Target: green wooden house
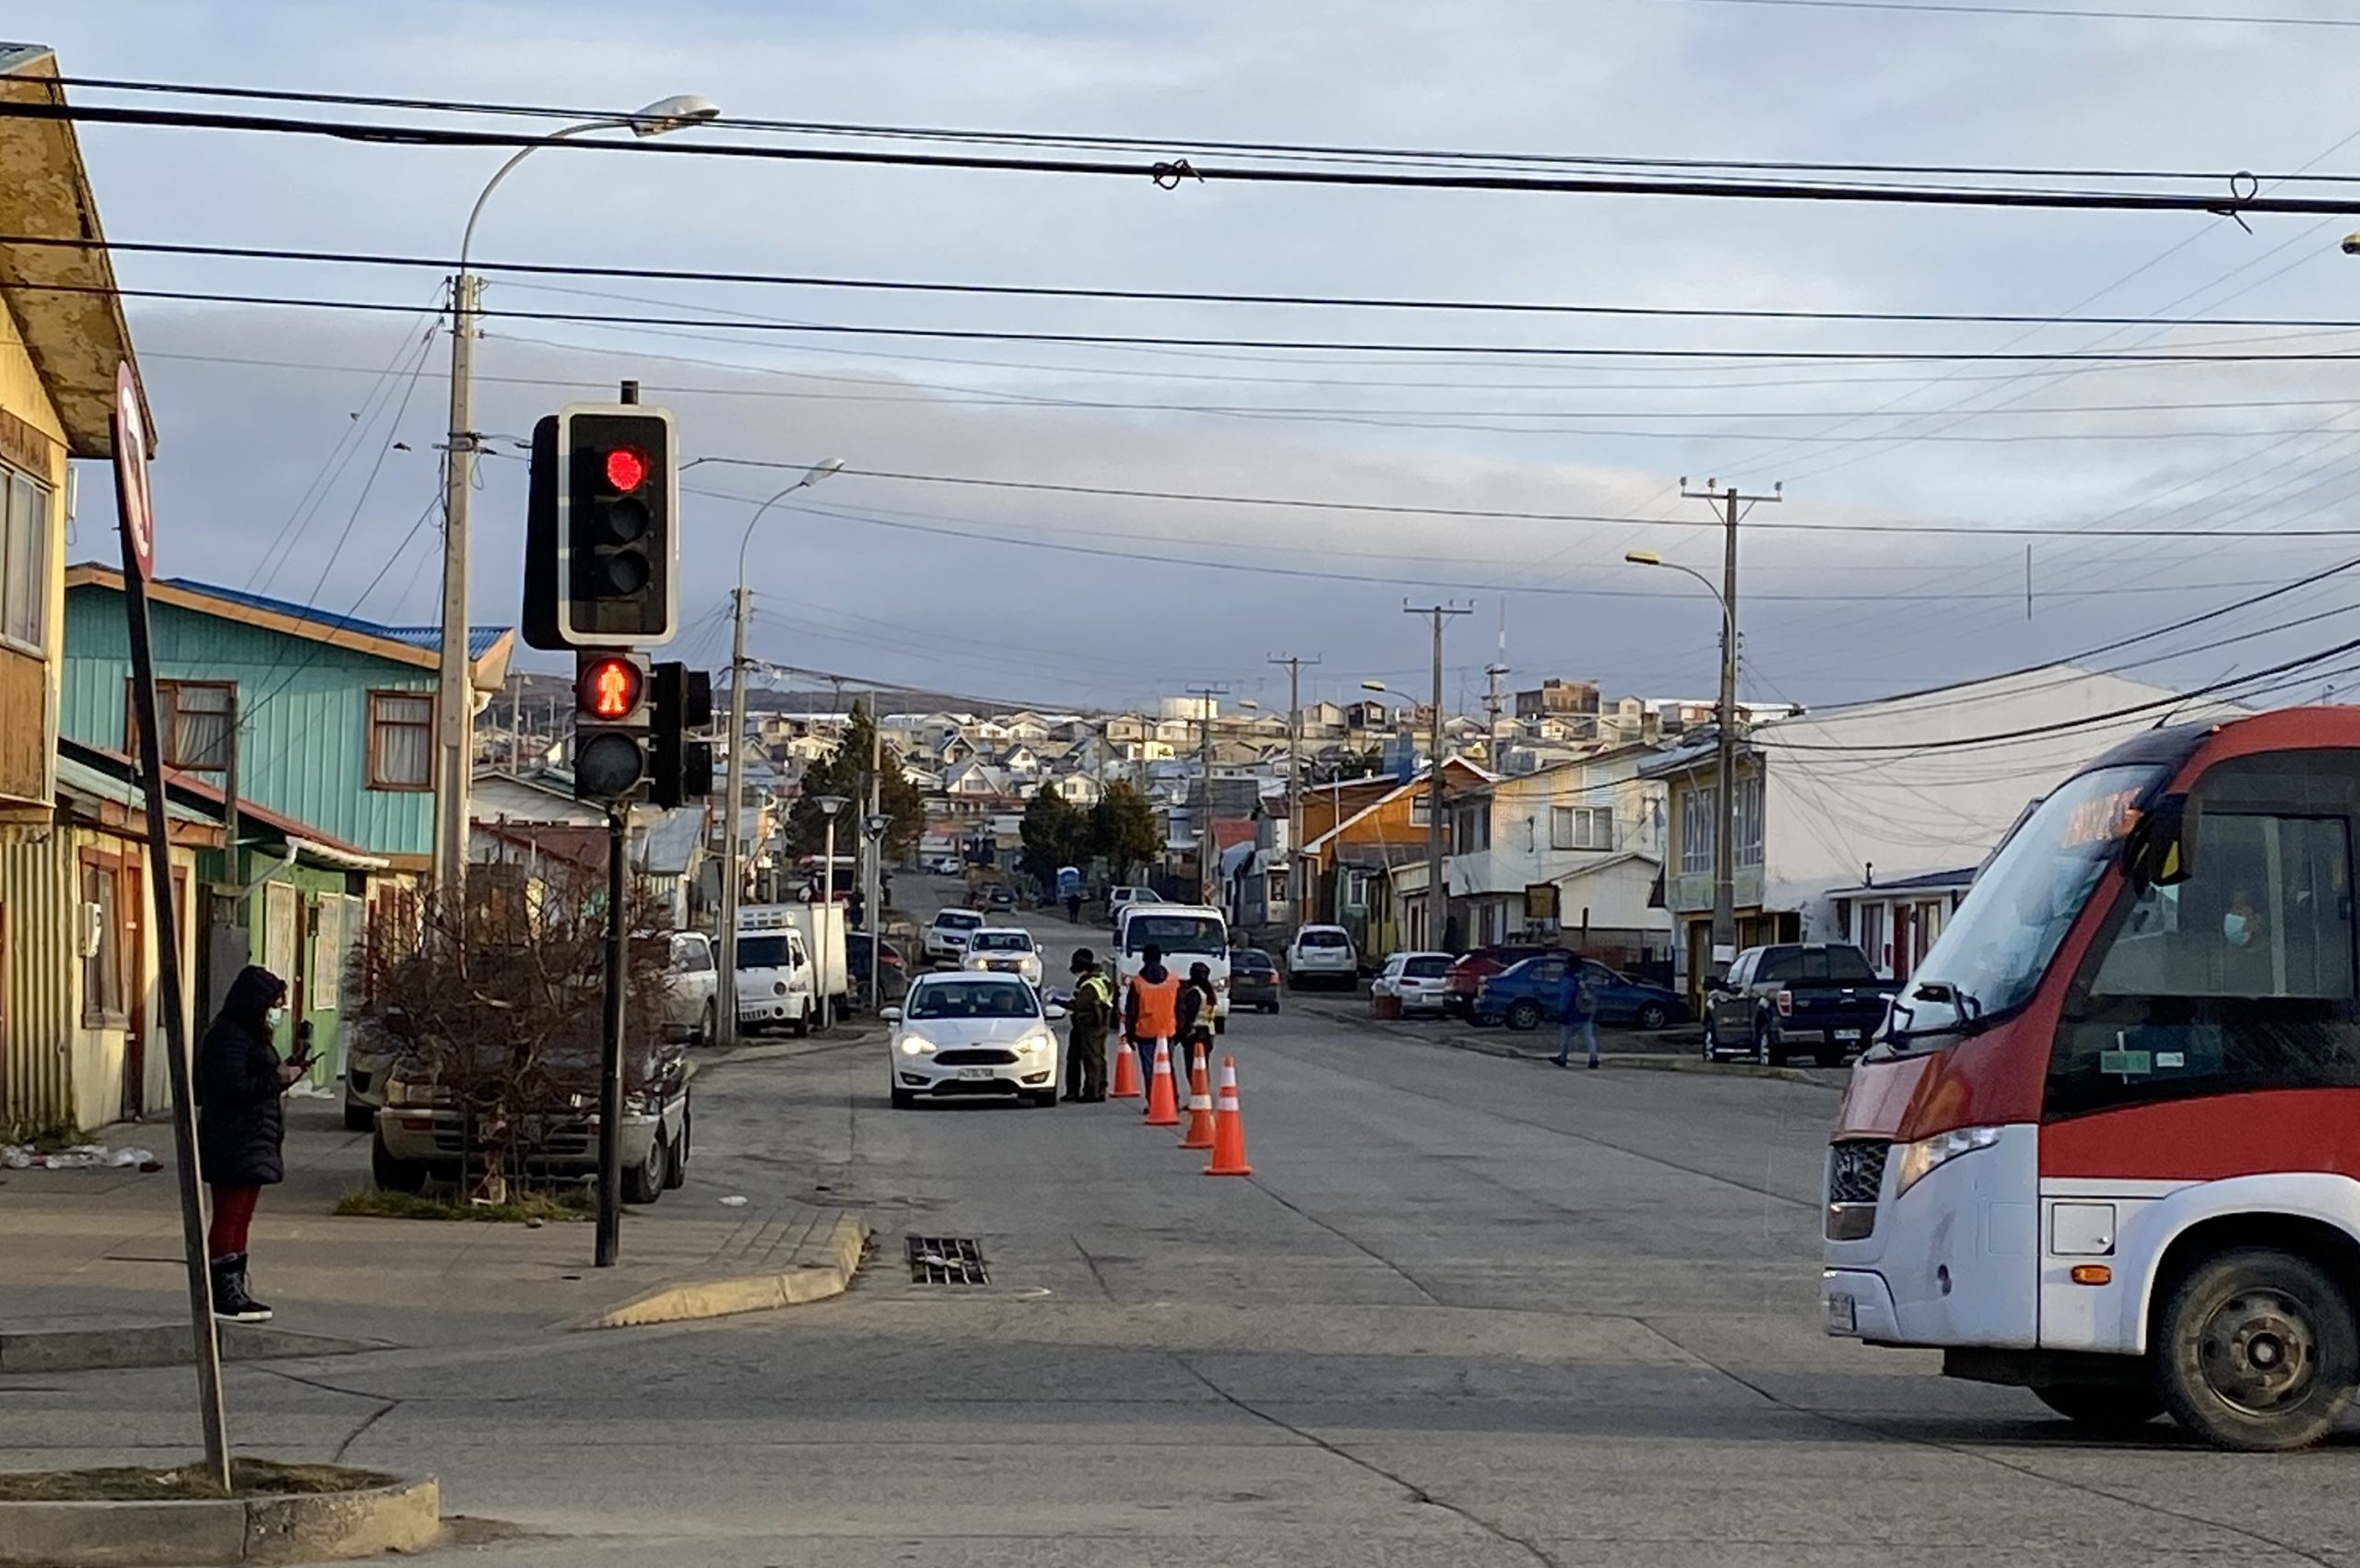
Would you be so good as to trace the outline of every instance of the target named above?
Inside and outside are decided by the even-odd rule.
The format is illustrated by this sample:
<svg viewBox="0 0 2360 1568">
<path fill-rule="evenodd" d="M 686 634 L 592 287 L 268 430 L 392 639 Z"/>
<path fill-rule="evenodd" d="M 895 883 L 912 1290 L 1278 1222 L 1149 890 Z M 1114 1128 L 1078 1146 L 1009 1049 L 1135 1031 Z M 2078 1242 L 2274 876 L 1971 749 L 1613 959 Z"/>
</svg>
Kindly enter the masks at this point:
<svg viewBox="0 0 2360 1568">
<path fill-rule="evenodd" d="M 338 1026 L 351 957 L 362 943 L 416 932 L 419 881 L 431 867 L 435 824 L 434 765 L 440 635 L 437 628 L 388 626 L 254 594 L 175 578 L 152 583 L 148 592 L 165 761 L 177 779 L 214 798 L 235 826 L 234 842 L 199 856 L 200 876 L 209 898 L 199 914 L 200 998 L 212 1007 L 241 963 L 263 963 L 290 982 L 290 1011 L 313 1022 L 324 1077 L 342 1070 Z M 119 571 L 86 562 L 66 572 L 61 735 L 110 754 L 135 750 L 128 643 Z M 513 635 L 504 628 L 476 628 L 469 641 L 478 706 L 504 679 Z"/>
</svg>

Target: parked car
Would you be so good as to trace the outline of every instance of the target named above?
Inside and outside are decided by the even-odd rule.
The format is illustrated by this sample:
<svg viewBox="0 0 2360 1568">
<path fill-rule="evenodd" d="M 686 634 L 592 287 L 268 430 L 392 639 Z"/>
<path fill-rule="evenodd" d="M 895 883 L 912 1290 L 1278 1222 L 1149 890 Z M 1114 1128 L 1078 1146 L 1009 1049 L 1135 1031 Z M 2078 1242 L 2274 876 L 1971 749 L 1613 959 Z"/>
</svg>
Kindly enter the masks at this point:
<svg viewBox="0 0 2360 1568">
<path fill-rule="evenodd" d="M 1794 943 L 1760 946 L 1740 952 L 1720 983 L 1707 993 L 1702 1054 L 1707 1061 L 1742 1054 L 1773 1065 L 1783 1065 L 1800 1041 L 1803 1050 L 1825 1063 L 1859 1049 L 1882 1023 L 1899 983 L 1880 978 L 1858 947 L 1841 943 Z"/>
<path fill-rule="evenodd" d="M 712 937 L 699 932 L 675 932 L 670 935 L 664 1013 L 667 1038 L 702 1047 L 718 1038 L 717 969 Z"/>
<path fill-rule="evenodd" d="M 1481 982 L 1471 1017 L 1479 1026 L 1498 1020 L 1513 1030 L 1530 1031 L 1549 1022 L 1563 1022 L 1562 998 L 1572 965 L 1581 963 L 1597 990 L 1599 1024 L 1654 1031 L 1689 1019 L 1688 1005 L 1671 989 L 1630 978 L 1598 962 L 1557 949 L 1518 963 Z"/>
<path fill-rule="evenodd" d="M 928 961 L 956 963 L 962 962 L 972 933 L 985 924 L 981 913 L 966 909 L 946 908 L 938 912 L 923 934 L 923 952 Z"/>
<path fill-rule="evenodd" d="M 1499 944 L 1474 949 L 1454 961 L 1447 980 L 1444 1003 L 1445 1013 L 1471 1019 L 1476 994 L 1482 980 L 1535 957 L 1567 951 L 1561 948 L 1537 944 Z"/>
<path fill-rule="evenodd" d="M 901 999 L 907 990 L 910 979 L 905 957 L 893 943 L 878 938 L 875 945 L 882 979 L 879 991 L 879 1005 L 889 1005 Z M 848 971 L 856 996 L 867 996 L 871 937 L 864 933 L 853 933 L 846 948 Z"/>
<path fill-rule="evenodd" d="M 1306 925 L 1297 929 L 1287 949 L 1286 965 L 1288 987 L 1300 990 L 1316 984 L 1344 989 L 1355 989 L 1359 979 L 1359 961 L 1349 932 L 1343 926 L 1328 925 Z"/>
<path fill-rule="evenodd" d="M 1442 1014 L 1453 957 L 1444 952 L 1398 952 L 1388 957 L 1371 984 L 1372 997 L 1395 997 L 1399 1001 L 1401 1012 Z"/>
<path fill-rule="evenodd" d="M 1014 890 L 1006 884 L 994 884 L 986 890 L 985 906 L 989 911 L 997 912 L 1013 910 L 1016 904 Z"/>
<path fill-rule="evenodd" d="M 1267 951 L 1253 948 L 1231 948 L 1230 952 L 1231 973 L 1230 996 L 1233 1008 L 1248 1008 L 1270 1014 L 1280 1012 L 1280 980 L 1275 961 Z"/>
<path fill-rule="evenodd" d="M 1159 903 L 1165 901 L 1152 889 L 1143 886 L 1120 885 L 1109 889 L 1108 898 L 1110 928 L 1118 937 L 1121 930 L 1123 914 L 1132 903 Z"/>
<path fill-rule="evenodd" d="M 895 1109 L 912 1108 L 919 1095 L 1012 1094 L 1040 1108 L 1056 1104 L 1062 1047 L 1048 1025 L 1067 1015 L 1064 1007 L 1044 1003 L 1035 987 L 1010 974 L 961 973 L 927 974 L 914 982 L 903 1006 L 885 1009 L 881 1017 L 893 1027 L 887 1045 L 891 1102 Z"/>
<path fill-rule="evenodd" d="M 983 927 L 972 932 L 962 967 L 972 972 L 1013 973 L 1037 988 L 1043 981 L 1043 960 L 1037 945 L 1030 931 L 1015 927 Z"/>
</svg>

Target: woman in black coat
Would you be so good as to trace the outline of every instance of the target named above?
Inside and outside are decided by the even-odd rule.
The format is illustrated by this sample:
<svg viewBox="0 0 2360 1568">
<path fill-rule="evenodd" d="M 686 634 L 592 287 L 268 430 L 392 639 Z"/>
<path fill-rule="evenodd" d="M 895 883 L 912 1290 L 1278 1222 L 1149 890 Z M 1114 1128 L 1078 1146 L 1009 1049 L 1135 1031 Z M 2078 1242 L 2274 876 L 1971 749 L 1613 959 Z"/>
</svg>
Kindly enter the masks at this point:
<svg viewBox="0 0 2360 1568">
<path fill-rule="evenodd" d="M 246 1260 L 249 1226 L 263 1186 L 284 1180 L 282 1094 L 308 1070 L 304 1061 L 283 1062 L 271 1038 L 284 1020 L 288 985 L 266 969 L 249 965 L 233 980 L 220 1012 L 203 1036 L 197 1057 L 198 1146 L 200 1171 L 212 1188 L 208 1249 L 216 1317 L 242 1322 L 266 1321 L 272 1314 L 248 1292 Z"/>
</svg>

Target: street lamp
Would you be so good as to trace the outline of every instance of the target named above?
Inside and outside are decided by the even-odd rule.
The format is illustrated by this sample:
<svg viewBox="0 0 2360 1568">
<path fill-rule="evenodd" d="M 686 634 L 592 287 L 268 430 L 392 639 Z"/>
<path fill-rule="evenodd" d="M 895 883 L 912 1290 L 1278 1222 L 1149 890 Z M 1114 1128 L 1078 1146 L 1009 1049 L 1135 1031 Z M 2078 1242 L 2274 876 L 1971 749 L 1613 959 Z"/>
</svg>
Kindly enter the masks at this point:
<svg viewBox="0 0 2360 1568">
<path fill-rule="evenodd" d="M 838 813 L 850 802 L 846 797 L 834 796 L 815 796 L 813 802 L 821 811 L 825 824 L 821 906 L 824 912 L 814 923 L 815 942 L 821 955 L 832 950 L 827 931 L 833 922 L 833 876 L 835 847 L 835 820 Z M 815 987 L 822 992 L 818 1000 L 821 1027 L 826 1027 L 832 1021 L 830 1011 L 832 994 L 825 989 L 825 973 L 815 972 Z M 824 972 L 825 965 L 815 957 L 815 971 Z"/>
<path fill-rule="evenodd" d="M 446 472 L 443 589 L 439 660 L 440 781 L 435 871 L 438 892 L 455 907 L 463 902 L 470 822 L 468 798 L 471 784 L 473 699 L 469 642 L 469 522 L 473 456 L 478 438 L 472 427 L 472 351 L 480 280 L 468 268 L 474 233 L 490 195 L 523 159 L 549 144 L 596 131 L 622 128 L 647 138 L 714 119 L 721 111 L 700 95 L 681 94 L 661 99 L 629 115 L 594 119 L 563 127 L 516 151 L 490 178 L 472 206 L 463 235 L 452 295 L 453 326 Z"/>
<path fill-rule="evenodd" d="M 725 797 L 727 850 L 723 869 L 721 921 L 725 944 L 733 943 L 744 876 L 740 844 L 746 716 L 745 689 L 749 668 L 746 647 L 749 601 L 746 585 L 747 554 L 755 527 L 772 505 L 843 470 L 844 459 L 832 457 L 812 466 L 796 481 L 761 503 L 742 535 L 733 601 L 735 620 L 730 681 L 731 696 Z M 734 966 L 724 965 L 717 978 L 724 1043 L 737 1044 L 738 1033 Z"/>
<path fill-rule="evenodd" d="M 1719 955 L 1724 949 L 1733 956 L 1737 942 L 1735 905 L 1735 752 L 1738 637 L 1733 599 L 1700 571 L 1664 560 L 1654 551 L 1629 550 L 1624 557 L 1627 563 L 1678 571 L 1700 582 L 1722 610 L 1721 660 L 1717 723 L 1717 808 L 1712 944 L 1715 951 L 1707 965 L 1727 962 Z"/>
<path fill-rule="evenodd" d="M 867 1002 L 872 1014 L 880 1007 L 882 995 L 879 930 L 882 923 L 881 863 L 882 843 L 892 820 L 890 814 L 879 810 L 863 818 L 862 833 L 867 844 L 867 893 L 865 921 L 870 951 Z"/>
</svg>

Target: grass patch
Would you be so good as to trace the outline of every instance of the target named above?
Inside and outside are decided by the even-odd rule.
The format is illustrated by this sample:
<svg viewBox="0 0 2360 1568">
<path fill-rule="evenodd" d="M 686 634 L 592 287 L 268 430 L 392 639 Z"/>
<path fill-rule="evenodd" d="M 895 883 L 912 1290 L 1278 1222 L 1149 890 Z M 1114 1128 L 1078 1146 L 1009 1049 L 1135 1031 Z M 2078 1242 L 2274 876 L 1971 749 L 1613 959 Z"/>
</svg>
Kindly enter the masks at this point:
<svg viewBox="0 0 2360 1568">
<path fill-rule="evenodd" d="M 502 1203 L 475 1203 L 451 1197 L 401 1193 L 374 1188 L 348 1190 L 332 1209 L 336 1215 L 427 1220 L 513 1223 L 589 1220 L 595 1217 L 596 1202 L 585 1187 L 526 1193 Z"/>
<path fill-rule="evenodd" d="M 48 1472 L 0 1472 L 0 1502 L 59 1502 L 206 1500 L 221 1496 L 201 1465 L 169 1468 L 118 1468 Z M 336 1492 L 395 1484 L 398 1477 L 320 1464 L 289 1464 L 255 1458 L 232 1458 L 232 1492 L 243 1498 Z"/>
</svg>

